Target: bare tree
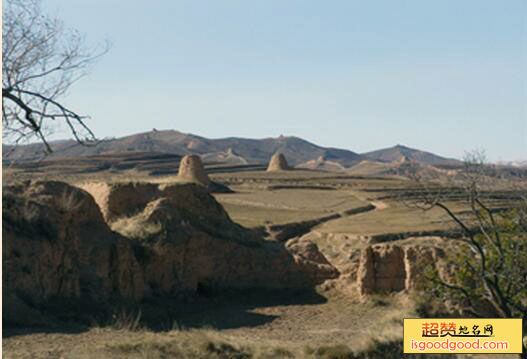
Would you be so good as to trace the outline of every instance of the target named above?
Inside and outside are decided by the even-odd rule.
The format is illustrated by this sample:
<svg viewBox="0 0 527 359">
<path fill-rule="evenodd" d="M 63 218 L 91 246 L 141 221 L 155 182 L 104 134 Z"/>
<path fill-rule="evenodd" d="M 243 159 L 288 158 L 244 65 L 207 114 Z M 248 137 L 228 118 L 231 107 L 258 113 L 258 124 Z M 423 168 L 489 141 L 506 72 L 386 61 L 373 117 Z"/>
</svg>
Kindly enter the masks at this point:
<svg viewBox="0 0 527 359">
<path fill-rule="evenodd" d="M 455 240 L 460 242 L 459 250 L 448 257 L 448 266 L 455 269 L 442 276 L 433 265 L 428 276 L 432 297 L 427 296 L 426 301 L 437 299 L 454 304 L 463 313 L 477 317 L 497 316 L 504 318 L 522 318 L 527 324 L 527 204 L 524 178 L 520 182 L 496 180 L 500 178 L 499 170 L 487 164 L 483 151 L 473 151 L 465 156 L 464 169 L 459 172 L 455 185 L 446 186 L 423 181 L 418 171 L 410 165 L 405 174 L 421 185 L 417 195 L 401 195 L 407 205 L 427 210 L 436 207 L 441 208 L 460 229 L 462 234 L 461 238 Z M 452 200 L 460 201 L 469 208 L 464 214 L 454 211 L 452 207 Z M 492 206 L 493 201 L 501 202 L 501 207 Z M 527 350 L 524 343 L 523 352 Z"/>
<path fill-rule="evenodd" d="M 2 64 L 2 98 L 3 138 L 6 142 L 15 144 L 36 136 L 44 143 L 47 151 L 51 153 L 51 148 L 46 140 L 46 135 L 49 135 L 51 121 L 58 120 L 67 124 L 73 136 L 79 143 L 86 144 L 95 142 L 95 136 L 85 122 L 87 116 L 81 115 L 61 103 L 59 99 L 70 87 L 73 83 L 86 74 L 88 66 L 108 50 L 108 43 L 102 46 L 92 47 L 87 46 L 84 36 L 74 30 L 66 29 L 61 20 L 43 14 L 40 5 L 40 0 L 5 0 L 3 5 Z"/>
</svg>

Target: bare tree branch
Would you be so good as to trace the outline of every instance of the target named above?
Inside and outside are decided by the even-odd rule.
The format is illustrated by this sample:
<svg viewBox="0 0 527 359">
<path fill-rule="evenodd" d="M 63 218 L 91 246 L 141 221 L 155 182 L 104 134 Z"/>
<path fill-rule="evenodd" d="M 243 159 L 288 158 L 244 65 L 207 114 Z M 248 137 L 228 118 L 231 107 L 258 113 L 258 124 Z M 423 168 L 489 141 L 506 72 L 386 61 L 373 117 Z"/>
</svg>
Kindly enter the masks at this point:
<svg viewBox="0 0 527 359">
<path fill-rule="evenodd" d="M 84 36 L 73 30 L 65 29 L 61 20 L 43 14 L 40 7 L 40 0 L 6 0 L 3 5 L 2 44 L 2 104 L 3 138 L 8 143 L 16 144 L 36 136 L 44 144 L 48 153 L 52 150 L 46 139 L 54 120 L 59 120 L 67 125 L 75 140 L 82 144 L 94 143 L 97 139 L 85 122 L 88 117 L 68 108 L 61 103 L 60 99 L 73 83 L 86 74 L 89 66 L 97 59 L 108 51 L 109 43 L 96 47 L 87 46 Z"/>
<path fill-rule="evenodd" d="M 458 269 L 441 276 L 436 272 L 435 276 L 429 279 L 429 283 L 443 288 L 443 300 L 450 301 L 460 306 L 463 312 L 480 317 L 489 315 L 488 311 L 492 310 L 491 315 L 506 318 L 527 318 L 527 199 L 526 191 L 520 189 L 525 182 L 513 182 L 512 194 L 493 195 L 493 188 L 504 189 L 503 184 L 498 187 L 496 180 L 499 176 L 495 168 L 486 164 L 483 152 L 476 151 L 466 154 L 464 168 L 459 175 L 461 181 L 457 183 L 460 189 L 455 195 L 453 190 L 441 190 L 442 184 L 433 184 L 423 179 L 418 170 L 407 170 L 405 175 L 420 185 L 420 191 L 415 191 L 416 195 L 403 199 L 403 203 L 425 210 L 441 208 L 456 225 L 460 227 L 464 235 L 460 240 L 470 248 L 471 253 L 455 252 L 448 260 L 449 265 Z M 510 209 L 502 213 L 493 210 L 492 202 L 488 203 L 492 198 L 507 202 Z M 450 201 L 455 197 L 469 208 L 466 215 L 455 212 Z"/>
</svg>

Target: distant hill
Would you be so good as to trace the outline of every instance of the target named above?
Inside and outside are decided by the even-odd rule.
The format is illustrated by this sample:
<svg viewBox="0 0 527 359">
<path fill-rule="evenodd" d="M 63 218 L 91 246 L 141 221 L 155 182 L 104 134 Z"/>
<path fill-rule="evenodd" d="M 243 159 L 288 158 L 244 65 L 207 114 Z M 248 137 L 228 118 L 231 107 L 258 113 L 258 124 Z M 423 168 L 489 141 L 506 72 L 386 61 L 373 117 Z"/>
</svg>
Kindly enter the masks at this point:
<svg viewBox="0 0 527 359">
<path fill-rule="evenodd" d="M 407 161 L 417 162 L 423 165 L 447 169 L 459 166 L 461 162 L 454 159 L 445 158 L 431 153 L 399 145 L 393 147 L 361 154 L 342 149 L 322 147 L 297 137 L 289 136 L 280 136 L 276 138 L 252 139 L 232 137 L 217 139 L 211 139 L 191 134 L 187 134 L 173 130 L 159 131 L 156 130 L 118 138 L 104 140 L 94 146 L 83 146 L 71 140 L 52 142 L 53 154 L 44 157 L 44 145 L 34 144 L 14 147 L 3 145 L 3 164 L 15 162 L 21 167 L 39 169 L 55 166 L 61 168 L 68 163 L 74 167 L 78 164 L 86 171 L 97 170 L 100 166 L 118 169 L 124 165 L 134 168 L 155 171 L 173 171 L 173 162 L 188 154 L 198 154 L 206 164 L 217 166 L 221 164 L 243 168 L 254 168 L 267 164 L 274 153 L 281 152 L 291 166 L 319 170 L 342 171 L 355 168 L 357 173 L 386 174 L 395 174 L 400 163 Z M 27 163 L 37 161 L 34 165 Z"/>
<path fill-rule="evenodd" d="M 393 176 L 399 174 L 399 169 L 400 163 L 394 162 L 384 162 L 364 160 L 349 169 L 348 172 L 353 175 L 372 176 L 383 176 L 388 175 Z"/>
<path fill-rule="evenodd" d="M 83 146 L 71 141 L 52 142 L 53 153 L 46 158 L 54 159 L 100 155 L 104 154 L 130 152 L 145 152 L 168 153 L 177 155 L 196 154 L 202 156 L 205 160 L 229 162 L 235 164 L 260 163 L 267 163 L 274 153 L 280 152 L 285 155 L 289 164 L 293 166 L 321 157 L 338 162 L 345 167 L 349 167 L 361 160 L 359 155 L 351 151 L 339 149 L 321 147 L 297 137 L 289 137 L 281 136 L 276 138 L 254 139 L 239 138 L 233 137 L 218 139 L 209 139 L 191 134 L 186 134 L 172 130 L 141 133 L 116 139 L 105 140 L 94 146 Z M 3 159 L 16 160 L 35 160 L 42 157 L 44 148 L 41 144 L 30 144 L 32 145 L 19 146 L 13 150 L 10 146 L 3 146 L 4 153 L 12 152 Z"/>
<path fill-rule="evenodd" d="M 461 161 L 454 159 L 442 157 L 434 154 L 400 145 L 397 145 L 392 147 L 378 150 L 361 154 L 364 159 L 370 161 L 390 163 L 395 162 L 413 161 L 434 166 L 447 167 L 452 166 L 456 167 L 460 165 Z"/>
</svg>

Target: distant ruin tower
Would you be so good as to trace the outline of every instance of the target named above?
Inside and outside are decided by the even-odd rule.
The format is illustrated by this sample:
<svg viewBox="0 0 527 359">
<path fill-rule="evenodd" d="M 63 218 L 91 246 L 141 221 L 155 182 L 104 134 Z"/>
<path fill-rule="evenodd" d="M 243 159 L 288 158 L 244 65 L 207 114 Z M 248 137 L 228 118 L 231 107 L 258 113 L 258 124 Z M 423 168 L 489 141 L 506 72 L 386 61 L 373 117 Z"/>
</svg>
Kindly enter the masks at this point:
<svg viewBox="0 0 527 359">
<path fill-rule="evenodd" d="M 182 158 L 180 163 L 178 175 L 179 178 L 188 181 L 196 182 L 201 184 L 205 186 L 209 186 L 210 180 L 204 169 L 202 162 L 199 156 L 195 155 L 187 155 Z"/>
<path fill-rule="evenodd" d="M 284 155 L 280 153 L 277 153 L 272 156 L 268 166 L 267 171 L 271 172 L 272 171 L 281 171 L 288 170 L 290 169 L 288 165 Z"/>
</svg>

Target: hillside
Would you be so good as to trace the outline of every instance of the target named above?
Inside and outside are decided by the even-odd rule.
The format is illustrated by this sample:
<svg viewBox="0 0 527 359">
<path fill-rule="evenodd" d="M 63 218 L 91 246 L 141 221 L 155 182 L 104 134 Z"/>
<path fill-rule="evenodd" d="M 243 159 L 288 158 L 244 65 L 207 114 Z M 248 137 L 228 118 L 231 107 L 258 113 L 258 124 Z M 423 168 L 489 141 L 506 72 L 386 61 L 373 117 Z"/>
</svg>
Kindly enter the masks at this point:
<svg viewBox="0 0 527 359">
<path fill-rule="evenodd" d="M 435 166 L 458 166 L 461 162 L 458 160 L 449 158 L 445 158 L 434 154 L 400 145 L 397 145 L 392 147 L 373 151 L 362 154 L 360 155 L 366 160 L 380 162 L 393 162 L 414 161 Z"/>
<path fill-rule="evenodd" d="M 231 137 L 220 139 L 209 139 L 191 134 L 186 134 L 172 130 L 165 131 L 152 131 L 114 139 L 104 140 L 94 146 L 82 146 L 72 141 L 63 141 L 51 143 L 54 151 L 47 159 L 57 159 L 127 152 L 148 152 L 167 153 L 179 155 L 196 154 L 213 161 L 224 161 L 234 164 L 259 163 L 267 163 L 272 155 L 277 152 L 283 153 L 292 166 L 323 156 L 325 159 L 337 161 L 347 168 L 359 161 L 360 156 L 352 151 L 332 148 L 324 148 L 297 137 L 288 137 L 282 136 L 275 138 L 251 139 Z M 11 146 L 3 146 L 3 151 L 10 154 L 3 160 L 34 160 L 42 157 L 44 147 L 38 143 L 24 146 L 19 146 L 10 153 Z"/>
<path fill-rule="evenodd" d="M 71 140 L 51 142 L 54 153 L 45 156 L 42 144 L 33 144 L 14 147 L 3 145 L 3 165 L 30 173 L 93 173 L 103 171 L 115 173 L 125 170 L 135 170 L 154 175 L 170 174 L 177 173 L 177 167 L 182 156 L 190 154 L 200 155 L 209 172 L 219 172 L 233 170 L 257 170 L 265 167 L 273 154 L 280 152 L 285 156 L 290 166 L 305 169 L 331 171 L 351 171 L 350 174 L 365 175 L 392 175 L 399 173 L 397 169 L 404 161 L 412 161 L 432 170 L 437 169 L 451 169 L 459 166 L 460 161 L 399 145 L 393 147 L 361 154 L 342 149 L 322 147 L 297 137 L 289 136 L 280 136 L 275 138 L 253 139 L 232 137 L 217 139 L 212 139 L 171 130 L 153 131 L 112 139 L 106 139 L 93 146 L 83 146 Z"/>
</svg>

